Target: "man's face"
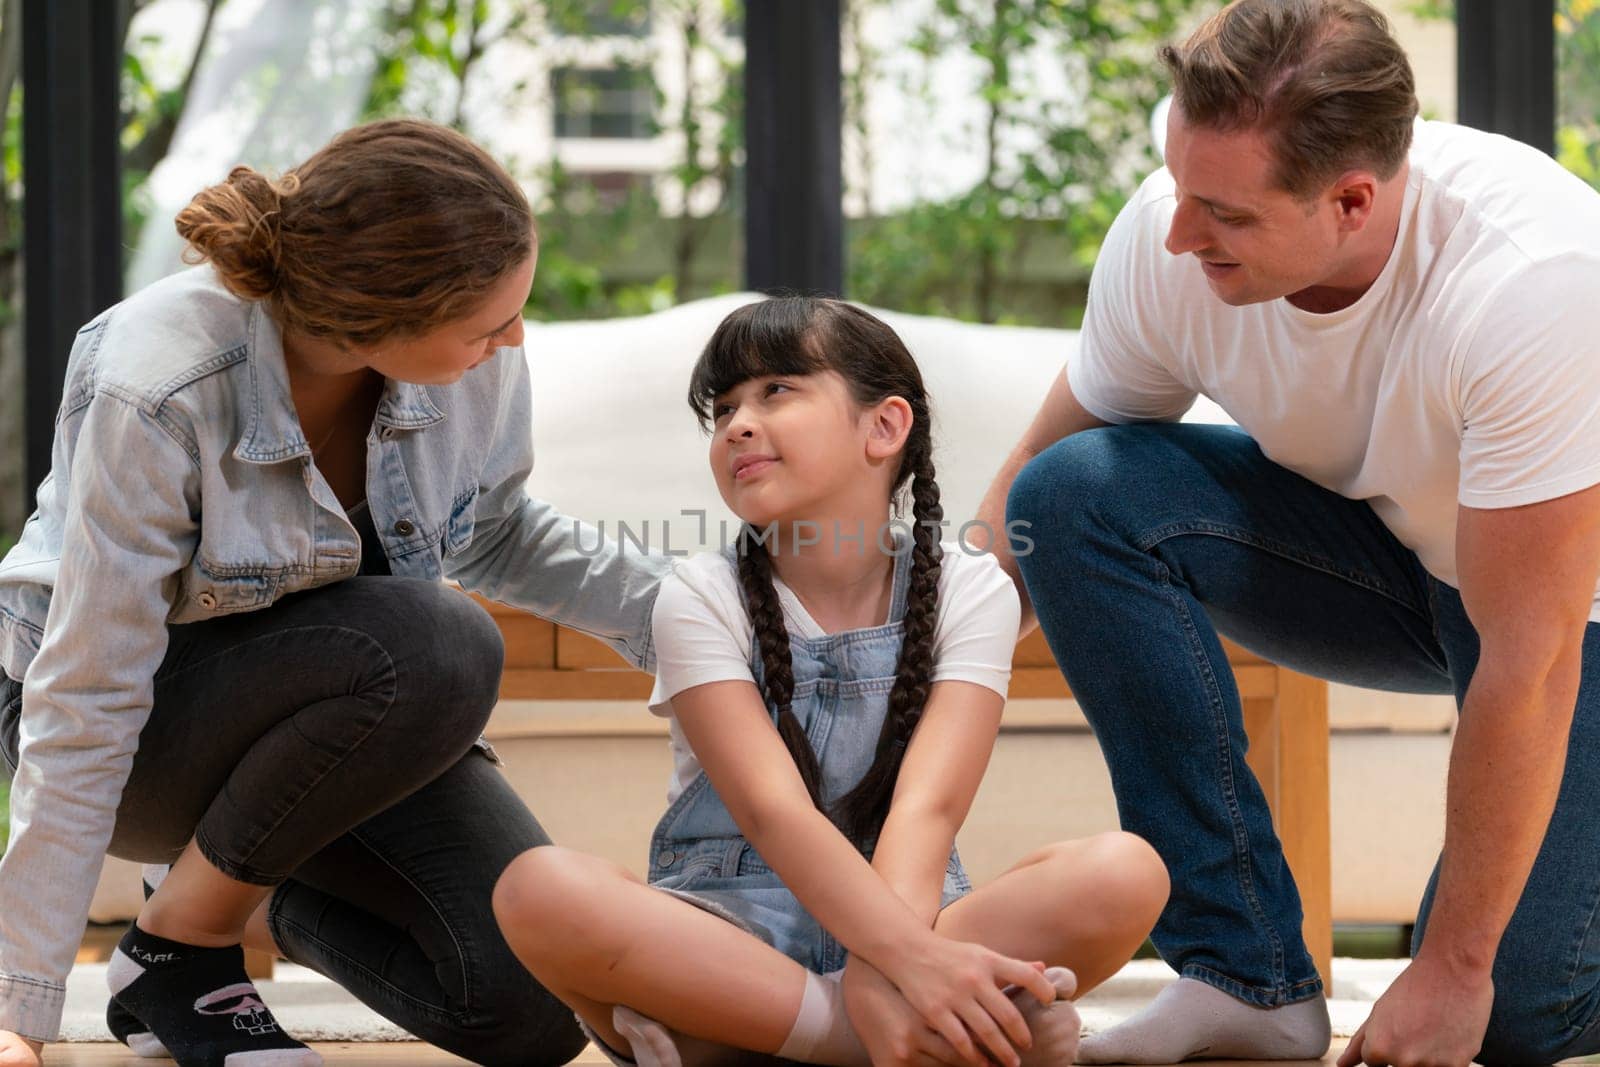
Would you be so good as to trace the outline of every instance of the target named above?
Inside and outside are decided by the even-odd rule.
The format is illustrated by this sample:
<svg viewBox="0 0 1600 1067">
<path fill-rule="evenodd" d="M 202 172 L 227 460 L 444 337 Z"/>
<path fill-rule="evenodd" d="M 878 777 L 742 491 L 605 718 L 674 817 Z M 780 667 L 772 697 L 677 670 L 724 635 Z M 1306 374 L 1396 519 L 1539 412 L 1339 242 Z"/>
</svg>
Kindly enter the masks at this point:
<svg viewBox="0 0 1600 1067">
<path fill-rule="evenodd" d="M 1212 291 L 1227 304 L 1238 306 L 1285 297 L 1319 284 L 1335 272 L 1341 239 L 1339 201 L 1332 189 L 1310 201 L 1299 200 L 1274 184 L 1272 152 L 1264 135 L 1254 130 L 1224 132 L 1188 125 L 1176 105 L 1169 112 L 1165 159 L 1176 186 L 1176 207 L 1165 246 L 1172 255 L 1195 255 Z"/>
</svg>

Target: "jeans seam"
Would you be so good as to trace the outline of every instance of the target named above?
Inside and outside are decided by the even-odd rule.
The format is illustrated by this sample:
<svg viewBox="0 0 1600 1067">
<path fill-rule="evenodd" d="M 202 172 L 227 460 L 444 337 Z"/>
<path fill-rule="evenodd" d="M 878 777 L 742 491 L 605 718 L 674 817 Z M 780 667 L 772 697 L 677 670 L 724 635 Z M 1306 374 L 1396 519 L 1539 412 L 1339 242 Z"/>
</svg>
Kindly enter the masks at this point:
<svg viewBox="0 0 1600 1067">
<path fill-rule="evenodd" d="M 1248 835 L 1239 805 L 1232 765 L 1232 748 L 1219 684 L 1209 659 L 1200 645 L 1197 631 L 1187 605 L 1172 585 L 1170 569 L 1156 560 L 1163 588 L 1177 610 L 1194 661 L 1200 666 L 1214 725 L 1218 734 L 1222 791 L 1232 825 L 1236 872 L 1241 889 L 1256 921 L 1266 933 L 1272 954 L 1272 975 L 1278 992 L 1286 988 L 1286 953 L 1281 939 L 1263 909 L 1252 883 L 1253 864 Z"/>
<path fill-rule="evenodd" d="M 243 857 L 238 863 L 241 867 L 247 866 L 251 858 L 261 849 L 262 845 L 295 811 L 305 798 L 341 766 L 373 735 L 386 719 L 394 704 L 394 694 L 398 685 L 392 685 L 392 691 L 382 711 L 364 733 L 345 749 L 341 756 L 302 790 L 298 798 L 290 803 L 282 815 L 255 837 L 254 843 L 244 850 Z M 377 642 L 367 638 L 387 662 L 388 676 L 392 683 L 397 675 L 393 660 L 386 649 Z M 358 630 L 347 631 L 366 637 Z"/>
<path fill-rule="evenodd" d="M 460 1025 L 461 1021 L 446 1009 L 421 999 L 402 987 L 386 979 L 359 961 L 343 952 L 302 924 L 269 908 L 269 915 L 276 916 L 274 925 L 291 929 L 300 937 L 315 944 L 328 954 L 337 958 L 352 970 L 366 976 L 372 984 L 384 988 L 392 995 L 435 1017 L 442 1025 Z M 274 929 L 275 936 L 281 945 L 285 939 L 277 935 Z"/>
<path fill-rule="evenodd" d="M 1383 597 L 1408 610 L 1431 618 L 1433 613 L 1425 610 L 1426 604 L 1420 606 L 1399 595 L 1386 583 L 1374 580 L 1366 574 L 1345 568 L 1326 558 L 1297 550 L 1285 544 L 1227 524 L 1194 520 L 1167 524 L 1148 531 L 1134 539 L 1134 545 L 1140 552 L 1148 554 L 1156 545 L 1172 537 L 1187 534 L 1200 534 L 1232 540 L 1314 569 L 1328 575 L 1351 583 Z"/>
<path fill-rule="evenodd" d="M 463 994 L 463 1006 L 457 1023 L 465 1023 L 472 1013 L 474 1001 L 470 971 L 466 963 L 466 950 L 453 926 L 428 893 L 405 871 L 393 863 L 364 836 L 358 830 L 351 830 L 350 836 L 373 856 L 378 862 L 387 867 L 399 878 L 414 889 L 438 918 L 441 926 L 448 934 L 455 949 L 457 962 L 460 968 Z"/>
<path fill-rule="evenodd" d="M 301 625 L 276 629 L 259 634 L 244 641 L 214 650 L 167 673 L 157 673 L 155 681 L 164 682 L 178 678 L 221 657 L 235 655 L 240 650 L 264 641 L 273 641 L 288 635 L 303 635 L 311 631 L 327 631 L 338 634 L 355 636 L 376 646 L 388 662 L 391 672 L 393 668 L 392 659 L 379 643 L 363 630 L 331 623 L 308 623 Z"/>
<path fill-rule="evenodd" d="M 1573 1039 L 1583 1034 L 1600 1019 L 1600 997 L 1596 997 L 1587 1018 L 1582 1021 L 1574 1020 L 1573 1013 L 1579 1002 L 1579 991 L 1576 987 L 1578 974 L 1583 963 L 1583 948 L 1594 926 L 1597 914 L 1600 910 L 1600 883 L 1593 888 L 1591 903 L 1586 917 L 1577 933 L 1573 947 L 1571 969 L 1567 981 L 1567 1006 L 1563 1014 L 1568 1026 L 1573 1030 Z"/>
</svg>

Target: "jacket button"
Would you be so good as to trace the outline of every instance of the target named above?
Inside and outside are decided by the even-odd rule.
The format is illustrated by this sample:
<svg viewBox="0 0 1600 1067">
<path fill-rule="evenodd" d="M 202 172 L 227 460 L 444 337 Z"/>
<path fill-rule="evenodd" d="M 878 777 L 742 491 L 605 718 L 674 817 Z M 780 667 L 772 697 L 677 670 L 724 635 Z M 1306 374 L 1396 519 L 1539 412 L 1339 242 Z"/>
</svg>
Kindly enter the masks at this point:
<svg viewBox="0 0 1600 1067">
<path fill-rule="evenodd" d="M 403 537 L 408 537 L 415 533 L 415 525 L 409 520 L 405 519 L 401 519 L 394 524 L 393 529 L 396 534 Z"/>
<path fill-rule="evenodd" d="M 211 592 L 207 591 L 199 594 L 196 599 L 201 607 L 208 610 L 214 609 L 217 605 L 217 600 Z"/>
<path fill-rule="evenodd" d="M 677 858 L 676 853 L 670 850 L 664 850 L 657 857 L 657 865 L 663 867 L 669 866 L 675 862 Z"/>
</svg>

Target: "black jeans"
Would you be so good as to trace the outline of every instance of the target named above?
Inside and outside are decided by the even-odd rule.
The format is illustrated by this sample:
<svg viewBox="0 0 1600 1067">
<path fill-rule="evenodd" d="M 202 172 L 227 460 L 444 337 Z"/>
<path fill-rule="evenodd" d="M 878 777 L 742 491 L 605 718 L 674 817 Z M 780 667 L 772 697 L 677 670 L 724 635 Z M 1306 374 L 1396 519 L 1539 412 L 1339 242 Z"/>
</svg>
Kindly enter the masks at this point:
<svg viewBox="0 0 1600 1067">
<path fill-rule="evenodd" d="M 119 807 L 110 853 L 143 863 L 171 862 L 192 838 L 217 868 L 241 881 L 274 886 L 268 924 L 286 956 L 329 977 L 406 1030 L 457 1055 L 486 1064 L 562 1064 L 585 1044 L 572 1014 L 522 968 L 499 933 L 490 904 L 493 887 L 512 857 L 549 839 L 485 752 L 473 746 L 497 699 L 504 650 L 493 620 L 464 595 L 438 583 L 395 577 L 359 577 L 281 600 L 267 609 L 170 629 L 170 648 L 156 676 L 153 706 Z M 15 761 L 15 717 L 0 731 Z"/>
</svg>

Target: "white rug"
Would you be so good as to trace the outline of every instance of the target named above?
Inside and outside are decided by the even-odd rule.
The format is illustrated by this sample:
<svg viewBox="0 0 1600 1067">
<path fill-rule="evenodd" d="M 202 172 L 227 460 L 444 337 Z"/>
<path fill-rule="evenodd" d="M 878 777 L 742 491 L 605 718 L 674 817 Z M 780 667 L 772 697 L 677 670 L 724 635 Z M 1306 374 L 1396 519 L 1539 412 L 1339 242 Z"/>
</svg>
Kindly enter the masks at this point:
<svg viewBox="0 0 1600 1067">
<path fill-rule="evenodd" d="M 273 980 L 258 983 L 259 990 L 286 1030 L 301 1040 L 371 1042 L 409 1040 L 410 1035 L 367 1008 L 344 990 L 310 970 L 290 964 L 279 963 Z M 1158 959 L 1133 962 L 1078 1004 L 1086 1030 L 1101 1031 L 1138 1011 L 1177 976 Z M 1329 1004 L 1334 1036 L 1349 1037 L 1363 1023 L 1373 1003 L 1407 964 L 1406 960 L 1335 959 L 1333 989 Z M 106 998 L 105 964 L 79 964 L 69 977 L 63 1029 L 63 1041 L 111 1041 L 104 1022 Z"/>
</svg>

